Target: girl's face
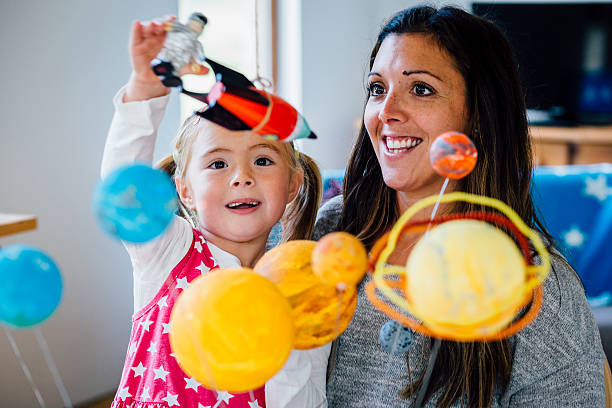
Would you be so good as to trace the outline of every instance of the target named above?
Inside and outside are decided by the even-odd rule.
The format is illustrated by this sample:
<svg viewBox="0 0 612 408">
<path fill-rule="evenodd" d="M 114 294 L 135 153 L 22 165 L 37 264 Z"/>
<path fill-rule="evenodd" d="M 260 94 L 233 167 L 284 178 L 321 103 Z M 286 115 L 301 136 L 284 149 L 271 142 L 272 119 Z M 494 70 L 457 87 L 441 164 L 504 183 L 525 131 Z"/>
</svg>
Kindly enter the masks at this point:
<svg viewBox="0 0 612 408">
<path fill-rule="evenodd" d="M 197 211 L 201 230 L 206 238 L 218 245 L 224 240 L 236 243 L 246 243 L 258 240 L 266 240 L 270 230 L 284 214 L 285 206 L 297 195 L 304 174 L 300 171 L 292 172 L 287 162 L 281 153 L 279 143 L 263 139 L 260 135 L 246 131 L 230 131 L 211 122 L 206 122 L 199 125 L 198 135 L 194 139 L 183 182 L 178 180 L 177 185 L 181 199 L 186 206 Z"/>
<path fill-rule="evenodd" d="M 438 192 L 443 179 L 432 168 L 429 161 L 429 148 L 436 137 L 447 131 L 453 130 L 463 132 L 467 130 L 467 117 L 465 81 L 448 53 L 440 48 L 434 40 L 422 34 L 391 34 L 382 43 L 368 78 L 369 95 L 364 114 L 364 122 L 381 168 L 385 184 L 398 191 L 408 193 L 417 198 Z"/>
</svg>

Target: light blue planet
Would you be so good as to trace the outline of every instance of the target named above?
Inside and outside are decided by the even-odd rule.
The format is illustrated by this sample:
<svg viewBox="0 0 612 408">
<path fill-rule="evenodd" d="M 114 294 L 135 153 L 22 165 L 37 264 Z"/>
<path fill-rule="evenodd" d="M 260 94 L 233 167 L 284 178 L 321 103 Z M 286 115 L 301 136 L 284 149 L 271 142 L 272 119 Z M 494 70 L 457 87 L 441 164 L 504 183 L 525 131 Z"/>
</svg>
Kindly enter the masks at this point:
<svg viewBox="0 0 612 408">
<path fill-rule="evenodd" d="M 117 169 L 98 185 L 94 193 L 93 208 L 102 228 L 113 236 L 127 242 L 136 243 L 143 243 L 151 240 L 160 235 L 168 226 L 177 210 L 177 195 L 174 184 L 167 174 L 146 164 L 135 164 Z"/>
<path fill-rule="evenodd" d="M 61 299 L 63 287 L 62 280 L 58 267 L 50 257 L 36 247 L 25 245 L 10 245 L 0 249 L 0 321 L 16 328 L 24 328 L 36 325 L 47 319 L 56 309 Z"/>
</svg>

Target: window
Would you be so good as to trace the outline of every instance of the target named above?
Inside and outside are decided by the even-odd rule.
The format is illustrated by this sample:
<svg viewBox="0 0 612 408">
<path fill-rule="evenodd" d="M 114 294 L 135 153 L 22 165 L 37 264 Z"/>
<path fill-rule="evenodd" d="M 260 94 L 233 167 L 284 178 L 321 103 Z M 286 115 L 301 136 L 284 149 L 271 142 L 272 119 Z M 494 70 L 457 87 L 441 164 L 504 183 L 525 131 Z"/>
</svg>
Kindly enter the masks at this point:
<svg viewBox="0 0 612 408">
<path fill-rule="evenodd" d="M 272 63 L 273 59 L 273 26 L 272 9 L 274 0 L 179 0 L 179 13 L 178 18 L 181 23 L 186 22 L 190 14 L 196 11 L 203 13 L 208 18 L 208 23 L 199 39 L 203 45 L 204 52 L 207 57 L 242 73 L 248 78 L 252 80 L 257 77 L 257 65 L 259 65 L 259 76 L 273 81 Z M 194 91 L 207 92 L 214 83 L 215 79 L 213 74 L 202 76 L 186 75 L 183 79 L 185 88 Z M 202 103 L 187 96 L 180 95 L 181 116 L 182 121 L 194 111 L 203 108 Z"/>
</svg>

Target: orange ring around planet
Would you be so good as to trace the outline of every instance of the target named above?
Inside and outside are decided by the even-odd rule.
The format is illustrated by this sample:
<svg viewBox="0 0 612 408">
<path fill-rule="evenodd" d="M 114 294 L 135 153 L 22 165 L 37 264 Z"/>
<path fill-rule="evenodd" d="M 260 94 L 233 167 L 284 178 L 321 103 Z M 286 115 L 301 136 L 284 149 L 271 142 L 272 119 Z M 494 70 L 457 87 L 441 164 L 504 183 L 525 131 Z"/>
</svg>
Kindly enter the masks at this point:
<svg viewBox="0 0 612 408">
<path fill-rule="evenodd" d="M 466 201 L 493 207 L 504 213 L 507 217 L 494 213 L 475 212 L 464 214 L 456 214 L 439 217 L 433 220 L 408 223 L 410 217 L 420 209 L 434 202 L 435 197 L 429 197 L 416 204 L 402 215 L 391 231 L 380 238 L 374 245 L 370 253 L 369 261 L 370 269 L 374 276 L 374 280 L 366 285 L 366 293 L 371 303 L 385 314 L 403 324 L 428 336 L 460 341 L 485 341 L 496 340 L 510 336 L 527 326 L 537 317 L 542 303 L 542 291 L 541 284 L 547 275 L 550 264 L 549 256 L 536 232 L 528 228 L 515 212 L 504 204 L 494 199 L 462 193 L 453 193 L 443 196 L 443 201 Z M 407 286 L 404 267 L 392 265 L 388 266 L 380 258 L 383 253 L 385 261 L 395 247 L 395 242 L 389 243 L 389 237 L 394 236 L 396 241 L 401 234 L 411 232 L 424 232 L 429 224 L 438 224 L 448 221 L 466 218 L 483 220 L 504 227 L 515 239 L 527 264 L 524 286 L 515 291 L 516 302 L 478 322 L 465 324 L 443 323 L 428 319 L 425 325 L 402 313 L 381 299 L 377 297 L 376 289 L 396 306 L 411 315 L 419 318 L 410 305 L 410 300 L 406 294 L 402 297 L 390 288 L 399 289 L 404 294 Z M 507 322 L 531 301 L 531 306 L 519 320 L 500 330 L 494 325 L 503 316 Z M 542 265 L 532 265 L 531 254 L 526 237 L 530 238 L 542 259 Z M 395 280 L 386 279 L 390 275 L 400 278 Z"/>
</svg>

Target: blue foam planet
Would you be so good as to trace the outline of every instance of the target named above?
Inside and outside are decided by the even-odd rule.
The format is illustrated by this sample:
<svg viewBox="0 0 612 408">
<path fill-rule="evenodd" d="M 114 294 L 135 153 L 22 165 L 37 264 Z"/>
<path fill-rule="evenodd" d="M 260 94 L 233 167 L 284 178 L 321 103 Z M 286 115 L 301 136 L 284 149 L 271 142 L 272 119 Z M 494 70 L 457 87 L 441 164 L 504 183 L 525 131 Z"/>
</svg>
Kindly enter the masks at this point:
<svg viewBox="0 0 612 408">
<path fill-rule="evenodd" d="M 413 342 L 414 336 L 412 331 L 408 328 L 399 324 L 396 320 L 388 320 L 381 328 L 379 335 L 379 341 L 384 350 L 393 354 L 399 354 L 407 352 Z"/>
<path fill-rule="evenodd" d="M 0 321 L 18 328 L 30 327 L 40 323 L 49 317 L 56 309 L 61 299 L 63 286 L 60 272 L 53 260 L 46 254 L 37 248 L 26 245 L 10 245 L 0 249 Z"/>
<path fill-rule="evenodd" d="M 167 228 L 177 209 L 177 196 L 174 184 L 167 174 L 146 164 L 135 164 L 117 169 L 98 185 L 94 193 L 93 205 L 94 211 L 103 229 L 112 235 L 126 242 L 139 243 L 147 242 L 161 234 Z"/>
</svg>

